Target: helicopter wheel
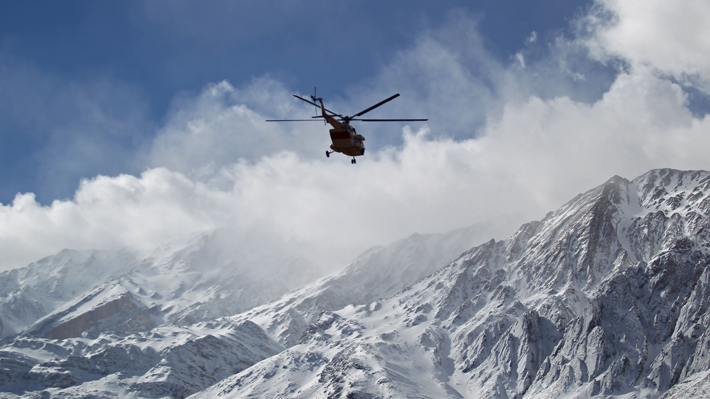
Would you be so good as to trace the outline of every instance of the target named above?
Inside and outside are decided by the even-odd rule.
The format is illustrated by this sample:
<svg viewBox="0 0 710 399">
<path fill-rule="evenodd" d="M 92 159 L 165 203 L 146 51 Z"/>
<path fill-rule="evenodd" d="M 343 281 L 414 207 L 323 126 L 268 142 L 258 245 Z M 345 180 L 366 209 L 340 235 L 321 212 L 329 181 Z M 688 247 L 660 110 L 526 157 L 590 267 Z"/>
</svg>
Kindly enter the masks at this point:
<svg viewBox="0 0 710 399">
<path fill-rule="evenodd" d="M 329 159 L 330 155 L 330 152 L 328 151 L 324 152 L 326 153 L 326 157 L 328 157 Z"/>
<path fill-rule="evenodd" d="M 354 157 L 351 161 L 352 164 L 356 164 L 356 160 Z"/>
</svg>

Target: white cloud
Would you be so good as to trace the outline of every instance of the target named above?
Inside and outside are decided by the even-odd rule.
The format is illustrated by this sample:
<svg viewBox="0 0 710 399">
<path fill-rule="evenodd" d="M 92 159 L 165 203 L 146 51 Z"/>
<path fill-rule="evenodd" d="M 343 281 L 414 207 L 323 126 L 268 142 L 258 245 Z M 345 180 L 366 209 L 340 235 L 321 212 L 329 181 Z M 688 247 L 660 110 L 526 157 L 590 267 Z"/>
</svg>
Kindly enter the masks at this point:
<svg viewBox="0 0 710 399">
<path fill-rule="evenodd" d="M 302 108 L 278 82 L 268 79 L 257 79 L 242 89 L 236 89 L 226 81 L 210 85 L 196 97 L 183 97 L 174 101 L 167 124 L 158 132 L 146 162 L 150 167 L 160 166 L 191 175 L 200 174 L 207 165 L 212 165 L 212 169 L 234 163 L 241 159 L 256 159 L 282 149 L 301 151 L 313 143 L 314 134 L 308 134 L 306 127 L 295 123 L 284 126 L 266 123 L 264 113 L 272 113 L 286 119 L 301 112 L 300 117 L 304 117 Z"/>
<path fill-rule="evenodd" d="M 66 246 L 77 248 L 115 248 L 157 243 L 171 237 L 228 225 L 244 235 L 255 232 L 273 238 L 275 247 L 286 245 L 327 266 L 342 265 L 369 246 L 384 243 L 411 233 L 444 231 L 503 215 L 518 214 L 519 222 L 540 217 L 572 197 L 617 174 L 631 178 L 655 167 L 708 168 L 704 149 L 710 147 L 710 119 L 695 119 L 684 107 L 683 96 L 678 86 L 648 74 L 622 75 L 600 101 L 591 105 L 562 98 L 545 101 L 537 98 L 507 104 L 501 116 L 488 124 L 482 137 L 457 141 L 446 138 L 431 138 L 428 129 L 403 132 L 403 146 L 381 149 L 353 166 L 343 157 L 304 158 L 291 151 L 277 152 L 252 162 L 243 161 L 223 167 L 205 181 L 161 168 L 148 170 L 141 176 L 100 177 L 83 183 L 73 201 L 55 201 L 50 207 L 41 207 L 26 194 L 1 210 L 0 250 L 4 265 L 29 260 L 38 253 L 50 254 Z"/>
<path fill-rule="evenodd" d="M 694 119 L 684 105 L 684 96 L 678 86 L 649 74 L 621 74 L 603 98 L 594 104 L 576 102 L 564 97 L 545 101 L 534 97 L 522 103 L 510 103 L 506 108 L 502 118 L 488 126 L 486 136 L 479 141 L 486 147 L 485 154 L 498 164 L 496 169 L 508 170 L 516 185 L 542 208 L 553 209 L 575 194 L 586 190 L 616 174 L 632 179 L 652 168 L 669 167 L 684 169 L 706 169 L 709 165 L 703 150 L 710 142 L 710 137 L 702 131 L 710 126 L 710 119 Z M 688 142 L 697 143 L 689 147 Z"/>
<path fill-rule="evenodd" d="M 629 0 L 597 0 L 599 13 L 591 15 L 589 19 L 594 30 L 588 44 L 597 58 L 621 57 L 637 67 L 650 67 L 680 79 L 699 79 L 708 93 L 710 91 L 710 42 L 707 38 L 710 37 L 710 3 L 703 0 L 692 0 L 672 2 L 660 0 L 649 0 L 641 3 Z"/>
<path fill-rule="evenodd" d="M 201 185 L 189 180 L 182 175 L 162 169 L 154 169 L 144 173 L 140 178 L 124 175 L 112 178 L 101 176 L 83 182 L 73 200 L 57 200 L 47 207 L 36 202 L 33 194 L 18 194 L 11 204 L 0 206 L 0 263 L 4 268 L 17 267 L 65 248 L 84 249 L 118 249 L 126 246 L 138 248 L 155 245 L 168 238 L 212 228 L 226 215 L 233 214 L 221 200 L 219 193 L 207 190 Z"/>
<path fill-rule="evenodd" d="M 156 140 L 149 161 L 152 167 L 140 176 L 98 177 L 83 183 L 73 200 L 57 201 L 46 207 L 38 205 L 30 195 L 18 196 L 13 204 L 0 207 L 0 265 L 13 267 L 64 248 L 112 248 L 150 245 L 172 237 L 227 225 L 243 236 L 271 237 L 274 248 L 286 246 L 326 266 L 343 265 L 362 250 L 416 232 L 440 232 L 505 215 L 517 215 L 519 222 L 539 218 L 577 194 L 600 184 L 615 174 L 632 178 L 653 168 L 709 169 L 706 151 L 710 146 L 710 119 L 693 117 L 680 86 L 660 76 L 653 67 L 638 67 L 620 74 L 598 100 L 584 103 L 565 96 L 529 96 L 526 82 L 535 67 L 529 64 L 525 70 L 492 61 L 465 20 L 456 20 L 441 33 L 425 35 L 412 50 L 401 53 L 370 85 L 353 93 L 351 100 L 333 100 L 338 110 L 379 100 L 401 85 L 410 95 L 391 108 L 395 113 L 414 111 L 412 117 L 429 116 L 433 122 L 421 129 L 386 127 L 401 137 L 398 145 L 370 145 L 367 156 L 354 166 L 343 156 L 323 157 L 328 142 L 326 128 L 319 124 L 269 125 L 262 120 L 273 117 L 297 117 L 310 112 L 279 83 L 264 78 L 238 89 L 225 82 L 210 86 L 198 96 L 177 101 Z M 449 39 L 463 30 L 472 44 L 452 46 Z M 467 124 L 476 130 L 465 137 L 451 138 L 447 129 L 463 130 Z M 417 87 L 428 97 L 416 97 Z M 385 127 L 372 128 L 371 136 Z"/>
</svg>

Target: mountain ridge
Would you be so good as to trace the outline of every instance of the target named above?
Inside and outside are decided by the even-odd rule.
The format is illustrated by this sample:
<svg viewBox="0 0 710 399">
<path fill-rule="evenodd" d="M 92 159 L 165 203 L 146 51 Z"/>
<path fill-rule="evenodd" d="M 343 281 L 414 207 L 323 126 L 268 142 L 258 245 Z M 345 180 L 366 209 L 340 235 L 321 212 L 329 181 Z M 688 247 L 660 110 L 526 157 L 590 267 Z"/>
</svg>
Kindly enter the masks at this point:
<svg viewBox="0 0 710 399">
<path fill-rule="evenodd" d="M 187 363 L 196 362 L 214 370 L 229 370 L 234 373 L 285 349 L 248 317 L 219 320 L 220 316 L 238 313 L 257 305 L 248 294 L 263 289 L 267 293 L 287 286 L 277 280 L 286 280 L 295 287 L 307 276 L 308 268 L 298 262 L 282 265 L 302 274 L 293 278 L 287 273 L 275 273 L 276 262 L 252 274 L 246 274 L 237 270 L 225 275 L 221 270 L 234 264 L 232 250 L 225 253 L 222 243 L 230 236 L 214 237 L 204 234 L 182 243 L 165 245 L 145 254 L 123 253 L 128 261 L 114 268 L 92 288 L 88 283 L 84 290 L 59 298 L 52 311 L 40 315 L 17 335 L 6 338 L 0 348 L 0 369 L 8 371 L 0 381 L 0 389 L 30 398 L 39 392 L 50 392 L 54 395 L 80 395 L 90 391 L 92 397 L 112 397 L 114 392 L 141 397 L 167 396 L 184 397 L 211 385 L 216 377 L 195 379 L 175 362 L 164 364 L 171 353 L 185 353 Z M 316 293 L 307 300 L 317 308 L 330 296 L 330 308 L 339 308 L 353 302 L 361 303 L 366 295 L 388 296 L 444 265 L 477 242 L 483 233 L 479 225 L 444 234 L 414 235 L 387 245 L 371 248 L 355 261 L 339 278 L 337 274 L 322 279 L 336 284 L 319 286 L 315 282 L 306 292 Z M 51 264 L 54 259 L 65 260 L 53 266 L 71 277 L 71 270 L 86 270 L 99 264 L 93 261 L 117 255 L 109 251 L 75 251 L 67 250 L 32 265 Z M 341 287 L 356 284 L 358 274 L 370 277 L 365 281 L 390 280 L 388 284 L 358 291 L 357 295 L 336 295 Z M 294 339 L 300 337 L 314 321 L 297 309 L 287 313 L 295 324 Z M 30 273 L 27 268 L 12 273 L 29 275 L 41 286 L 58 285 L 53 278 Z M 224 334 L 223 329 L 242 329 L 249 325 L 252 333 L 234 338 Z M 236 290 L 246 284 L 252 285 L 245 295 Z M 261 276 L 277 283 L 269 285 L 254 278 Z M 258 353 L 248 350 L 251 346 L 268 348 Z M 231 357 L 247 359 L 236 367 Z M 136 366 L 125 362 L 127 358 L 136 359 Z"/>
<path fill-rule="evenodd" d="M 710 368 L 707 345 L 708 306 L 709 253 L 710 173 L 701 171 L 683 172 L 666 169 L 651 171 L 631 181 L 616 176 L 597 188 L 581 194 L 539 222 L 526 223 L 507 241 L 491 241 L 472 249 L 450 265 L 388 299 L 321 314 L 320 319 L 295 346 L 213 386 L 193 397 L 313 397 L 399 397 L 534 398 L 570 396 L 658 397 L 674 385 Z"/>
<path fill-rule="evenodd" d="M 439 249 L 455 253 L 462 241 L 452 237 L 415 236 L 366 252 L 345 270 L 242 313 L 210 321 L 161 326 L 143 332 L 88 335 L 60 340 L 23 336 L 0 348 L 0 366 L 12 371 L 0 384 L 28 397 L 43 391 L 48 397 L 78 396 L 111 397 L 113 389 L 139 397 L 290 397 L 545 398 L 550 397 L 687 398 L 710 389 L 710 332 L 710 172 L 658 169 L 630 180 L 615 176 L 599 186 L 577 196 L 541 220 L 526 223 L 505 240 L 490 240 L 467 250 L 443 268 L 430 263 Z M 232 370 L 213 379 L 191 372 L 169 358 L 171 351 L 180 351 L 183 359 L 206 370 Z M 130 353 L 143 366 L 132 369 L 132 375 L 120 377 L 120 366 Z M 100 371 L 94 365 L 96 355 L 113 365 Z M 125 282 L 119 286 L 140 298 L 139 289 Z M 230 357 L 242 357 L 249 361 L 230 366 Z M 243 352 L 249 345 L 264 349 L 257 353 Z M 247 334 L 225 333 L 239 328 Z"/>
<path fill-rule="evenodd" d="M 121 332 L 125 333 L 147 331 L 164 323 L 185 325 L 238 313 L 276 298 L 304 283 L 319 277 L 321 272 L 305 259 L 297 257 L 262 261 L 260 267 L 250 268 L 233 260 L 234 253 L 224 254 L 222 248 L 225 234 L 218 230 L 209 234 L 203 233 L 176 247 L 164 246 L 147 253 L 140 253 L 132 251 L 65 250 L 21 268 L 0 273 L 0 337 L 5 338 L 17 334 L 42 336 L 50 331 L 59 332 L 61 323 L 75 323 L 75 328 L 63 327 L 64 332 L 51 337 L 58 338 L 76 337 L 82 332 Z M 110 298 L 115 290 L 124 292 L 122 296 L 100 304 L 102 299 Z M 278 268 L 300 270 L 296 277 L 290 272 L 272 272 Z M 88 303 L 103 306 L 103 310 L 81 308 Z M 114 325 L 98 321 L 115 316 Z M 93 315 L 87 316 L 81 314 L 94 311 Z"/>
</svg>

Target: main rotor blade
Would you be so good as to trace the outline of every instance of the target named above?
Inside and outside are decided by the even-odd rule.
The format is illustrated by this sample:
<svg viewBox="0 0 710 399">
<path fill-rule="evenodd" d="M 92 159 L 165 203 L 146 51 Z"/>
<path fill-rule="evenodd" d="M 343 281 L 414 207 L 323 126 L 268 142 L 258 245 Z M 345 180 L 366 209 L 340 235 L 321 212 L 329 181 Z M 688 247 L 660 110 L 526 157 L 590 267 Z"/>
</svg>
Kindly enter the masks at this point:
<svg viewBox="0 0 710 399">
<path fill-rule="evenodd" d="M 369 122 L 404 122 L 413 121 L 424 122 L 429 120 L 427 119 L 352 119 L 350 120 Z"/>
<path fill-rule="evenodd" d="M 281 120 L 266 120 L 266 122 L 285 122 L 306 121 L 311 122 L 318 121 L 318 122 L 321 120 L 311 119 L 297 119 L 299 120 L 293 119 L 283 119 Z"/>
<path fill-rule="evenodd" d="M 398 93 L 394 95 L 370 107 L 352 116 L 351 118 L 363 115 L 364 114 L 371 111 L 380 106 L 396 98 L 401 95 Z"/>
<path fill-rule="evenodd" d="M 294 94 L 293 96 L 299 99 L 317 107 L 319 107 L 319 105 L 315 103 L 300 96 Z"/>
<path fill-rule="evenodd" d="M 320 105 L 313 102 L 302 97 L 297 95 L 292 95 L 295 97 L 299 99 L 317 107 L 320 108 Z M 329 112 L 334 115 L 343 117 L 342 116 L 342 115 L 336 113 L 325 108 L 326 111 Z"/>
</svg>

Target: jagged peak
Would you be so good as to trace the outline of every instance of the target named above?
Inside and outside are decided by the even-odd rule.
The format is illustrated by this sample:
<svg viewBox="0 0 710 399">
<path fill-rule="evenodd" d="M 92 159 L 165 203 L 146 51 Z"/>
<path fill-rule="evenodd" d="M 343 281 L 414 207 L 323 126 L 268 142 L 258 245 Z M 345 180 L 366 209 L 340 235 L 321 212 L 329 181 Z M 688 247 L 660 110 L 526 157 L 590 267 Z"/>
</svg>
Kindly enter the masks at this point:
<svg viewBox="0 0 710 399">
<path fill-rule="evenodd" d="M 614 176 L 601 185 L 577 196 L 557 210 L 549 213 L 542 221 L 526 223 L 505 241 L 504 258 L 525 270 L 525 284 L 533 289 L 560 290 L 570 283 L 587 291 L 594 289 L 616 267 L 641 261 L 648 262 L 653 255 L 684 238 L 694 242 L 695 238 L 688 238 L 704 229 L 703 215 L 707 215 L 702 206 L 710 207 L 710 190 L 704 184 L 710 180 L 710 173 L 703 171 L 679 171 L 668 169 L 651 171 L 632 181 L 619 176 Z M 472 264 L 489 252 L 484 245 L 472 249 L 465 254 L 469 260 L 465 264 Z M 659 188 L 662 193 L 653 201 L 648 201 Z M 650 197 L 643 194 L 644 190 L 651 193 Z M 657 214 L 660 209 L 668 212 Z"/>
<path fill-rule="evenodd" d="M 630 182 L 629 180 L 625 178 L 618 175 L 614 175 L 608 180 L 603 184 L 603 186 L 612 185 L 618 186 L 622 184 L 624 184 L 628 185 Z"/>
</svg>

